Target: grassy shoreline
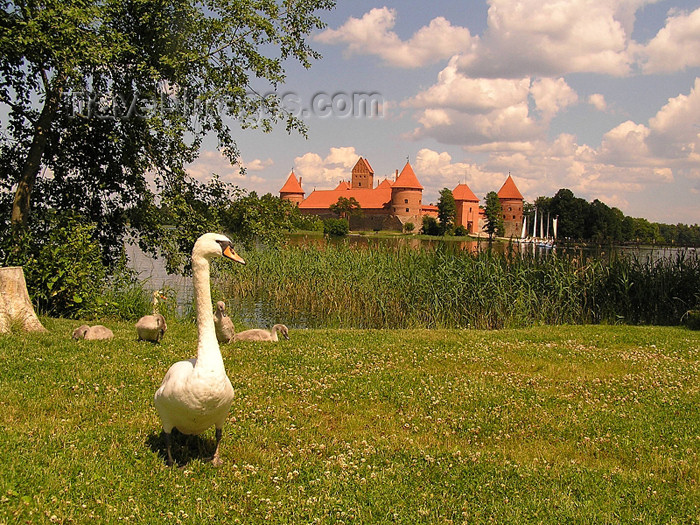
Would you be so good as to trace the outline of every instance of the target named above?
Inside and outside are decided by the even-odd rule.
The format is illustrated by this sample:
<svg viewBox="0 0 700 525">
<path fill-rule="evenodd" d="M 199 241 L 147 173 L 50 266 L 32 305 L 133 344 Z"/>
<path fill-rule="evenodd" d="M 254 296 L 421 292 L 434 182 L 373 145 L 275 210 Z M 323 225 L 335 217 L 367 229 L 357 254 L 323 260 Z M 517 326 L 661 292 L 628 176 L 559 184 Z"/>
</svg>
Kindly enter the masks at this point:
<svg viewBox="0 0 700 525">
<path fill-rule="evenodd" d="M 679 327 L 563 326 L 491 331 L 465 330 L 295 330 L 288 341 L 266 346 L 257 342 L 224 347 L 223 354 L 236 394 L 222 444 L 223 467 L 216 469 L 203 459 L 213 446 L 213 431 L 189 442 L 181 438 L 174 454 L 182 468 L 167 469 L 152 396 L 169 364 L 192 355 L 197 333 L 191 324 L 173 323 L 162 345 L 136 342 L 131 323 L 111 323 L 116 338 L 108 342 L 71 342 L 69 333 L 78 321 L 42 319 L 50 333 L 0 337 L 1 383 L 0 523 L 176 522 L 273 523 L 484 523 L 488 522 L 697 523 L 700 519 L 700 427 L 699 404 L 700 334 Z"/>
</svg>

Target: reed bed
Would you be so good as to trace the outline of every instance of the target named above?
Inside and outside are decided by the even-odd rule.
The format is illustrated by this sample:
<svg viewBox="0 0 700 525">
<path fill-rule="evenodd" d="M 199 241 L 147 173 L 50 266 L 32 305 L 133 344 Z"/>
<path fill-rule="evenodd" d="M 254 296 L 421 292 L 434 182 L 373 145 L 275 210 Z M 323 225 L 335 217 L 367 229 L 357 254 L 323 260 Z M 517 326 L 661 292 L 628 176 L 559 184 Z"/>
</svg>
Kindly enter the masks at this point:
<svg viewBox="0 0 700 525">
<path fill-rule="evenodd" d="M 223 267 L 218 285 L 223 294 L 243 309 L 257 308 L 259 316 L 279 319 L 295 326 L 361 328 L 462 328 L 497 329 L 549 324 L 617 323 L 671 325 L 679 324 L 684 313 L 700 305 L 700 258 L 694 254 L 682 254 L 672 259 L 642 260 L 627 256 L 601 260 L 550 255 L 543 257 L 511 253 L 503 254 L 403 247 L 331 245 L 323 247 L 290 246 L 279 249 L 261 249 L 244 254 L 249 264 L 230 273 Z"/>
</svg>

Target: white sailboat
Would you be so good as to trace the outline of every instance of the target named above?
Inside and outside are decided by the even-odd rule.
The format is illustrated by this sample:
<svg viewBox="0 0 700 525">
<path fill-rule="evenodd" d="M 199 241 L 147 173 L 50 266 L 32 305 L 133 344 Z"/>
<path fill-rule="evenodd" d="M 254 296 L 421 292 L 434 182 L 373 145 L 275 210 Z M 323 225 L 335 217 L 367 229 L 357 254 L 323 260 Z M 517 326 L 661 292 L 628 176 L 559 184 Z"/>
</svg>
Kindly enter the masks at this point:
<svg viewBox="0 0 700 525">
<path fill-rule="evenodd" d="M 536 241 L 537 237 L 537 208 L 535 208 L 534 218 L 533 223 L 533 236 L 532 234 L 533 241 Z"/>
</svg>

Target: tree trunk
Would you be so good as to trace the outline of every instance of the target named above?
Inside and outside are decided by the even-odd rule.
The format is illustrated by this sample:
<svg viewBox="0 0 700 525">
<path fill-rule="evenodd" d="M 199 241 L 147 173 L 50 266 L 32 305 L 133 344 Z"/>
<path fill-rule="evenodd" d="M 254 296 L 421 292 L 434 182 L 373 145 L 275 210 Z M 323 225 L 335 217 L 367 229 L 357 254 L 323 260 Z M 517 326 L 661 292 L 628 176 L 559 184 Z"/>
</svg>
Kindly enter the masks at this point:
<svg viewBox="0 0 700 525">
<path fill-rule="evenodd" d="M 29 297 L 22 267 L 2 267 L 0 271 L 0 333 L 9 333 L 14 325 L 25 331 L 34 331 L 45 332 L 46 330 L 37 317 Z"/>
<path fill-rule="evenodd" d="M 51 89 L 47 80 L 45 84 L 47 93 L 45 102 L 36 124 L 34 136 L 26 159 L 23 165 L 14 199 L 11 216 L 12 230 L 25 229 L 29 216 L 31 195 L 35 181 L 40 169 L 43 156 L 46 146 L 51 125 L 60 105 L 60 101 L 63 91 L 62 81 L 58 79 L 56 89 Z"/>
</svg>

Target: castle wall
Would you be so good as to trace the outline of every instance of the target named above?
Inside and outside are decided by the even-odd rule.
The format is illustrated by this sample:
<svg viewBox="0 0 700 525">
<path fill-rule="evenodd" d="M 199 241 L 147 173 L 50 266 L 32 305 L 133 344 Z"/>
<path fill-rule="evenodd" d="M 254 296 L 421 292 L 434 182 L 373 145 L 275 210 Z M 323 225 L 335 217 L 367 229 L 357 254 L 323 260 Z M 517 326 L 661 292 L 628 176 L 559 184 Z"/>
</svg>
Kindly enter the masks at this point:
<svg viewBox="0 0 700 525">
<path fill-rule="evenodd" d="M 297 206 L 302 202 L 304 198 L 303 194 L 293 193 L 280 193 L 280 198 L 283 200 L 287 200 L 297 205 Z"/>
<path fill-rule="evenodd" d="M 478 202 L 466 201 L 457 201 L 456 218 L 456 226 L 461 225 L 465 227 L 469 233 L 477 233 L 479 226 L 479 206 Z"/>
<path fill-rule="evenodd" d="M 398 217 L 404 223 L 407 221 L 416 219 L 421 217 L 422 190 L 396 188 L 392 190 L 392 213 Z"/>
<path fill-rule="evenodd" d="M 522 232 L 523 216 L 523 201 L 518 199 L 501 199 L 501 205 L 503 214 L 504 226 L 504 237 L 510 237 L 519 238 Z"/>
<path fill-rule="evenodd" d="M 349 220 L 350 229 L 353 230 L 375 231 L 386 230 L 390 230 L 401 231 L 403 226 L 401 222 L 395 217 L 384 211 L 374 211 L 363 213 L 363 216 L 351 216 Z"/>
</svg>

